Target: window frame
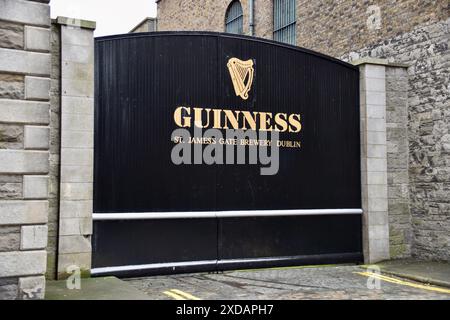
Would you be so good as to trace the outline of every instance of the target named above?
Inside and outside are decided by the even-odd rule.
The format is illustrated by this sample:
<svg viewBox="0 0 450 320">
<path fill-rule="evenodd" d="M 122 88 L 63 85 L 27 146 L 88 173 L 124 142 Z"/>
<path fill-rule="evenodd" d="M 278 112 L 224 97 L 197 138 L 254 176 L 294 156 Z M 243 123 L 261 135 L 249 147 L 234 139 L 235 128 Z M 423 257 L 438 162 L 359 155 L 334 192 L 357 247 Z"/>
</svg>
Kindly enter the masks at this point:
<svg viewBox="0 0 450 320">
<path fill-rule="evenodd" d="M 297 39 L 297 35 L 296 24 L 297 26 L 296 0 L 273 0 L 273 40 L 284 43 L 292 45 L 296 45 Z M 283 41 L 283 31 L 287 30 L 292 27 L 293 33 L 293 37 L 292 42 Z M 292 12 L 293 20 L 291 21 L 287 21 L 288 17 L 287 12 L 290 4 L 289 1 L 293 2 L 293 14 Z M 285 5 L 276 6 L 276 2 L 281 2 L 286 1 Z M 278 17 L 280 20 L 277 27 L 276 20 Z M 281 11 L 278 15 L 276 11 L 279 9 Z M 283 7 L 285 11 L 283 16 Z"/>
<path fill-rule="evenodd" d="M 238 0 L 234 0 L 232 1 L 231 1 L 226 10 L 225 17 L 225 33 L 238 34 L 244 34 L 243 29 L 243 22 L 244 14 L 242 5 L 240 1 Z M 236 4 L 238 4 L 240 9 L 240 14 L 230 20 L 229 21 L 229 17 L 232 7 Z M 232 32 L 228 31 L 228 27 L 229 25 L 238 20 L 242 21 L 238 27 L 238 32 Z"/>
</svg>

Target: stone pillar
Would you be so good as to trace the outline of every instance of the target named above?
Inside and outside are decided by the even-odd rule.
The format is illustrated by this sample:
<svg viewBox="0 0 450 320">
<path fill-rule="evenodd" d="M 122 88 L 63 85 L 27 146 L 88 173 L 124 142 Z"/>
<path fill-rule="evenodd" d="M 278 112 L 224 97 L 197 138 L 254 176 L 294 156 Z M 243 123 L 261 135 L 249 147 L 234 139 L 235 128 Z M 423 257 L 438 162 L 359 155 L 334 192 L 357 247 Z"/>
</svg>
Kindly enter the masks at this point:
<svg viewBox="0 0 450 320">
<path fill-rule="evenodd" d="M 0 299 L 40 299 L 44 297 L 45 287 L 48 205 L 49 139 L 50 39 L 50 13 L 49 0 L 30 1 L 20 0 L 0 0 Z"/>
<path fill-rule="evenodd" d="M 361 158 L 362 190 L 363 222 L 363 242 L 364 258 L 366 263 L 374 263 L 390 258 L 389 243 L 388 194 L 387 179 L 387 152 L 386 119 L 386 64 L 384 60 L 370 59 L 354 63 L 360 67 L 360 112 L 361 120 L 360 124 L 361 136 Z"/>
<path fill-rule="evenodd" d="M 83 275 L 89 275 L 91 267 L 91 250 L 93 191 L 93 140 L 94 118 L 94 44 L 93 33 L 95 29 L 95 22 L 59 17 L 55 20 L 60 27 L 61 85 L 61 145 L 60 168 L 60 190 L 59 241 L 57 270 L 58 278 L 66 278 L 69 265 L 80 269 Z"/>
<path fill-rule="evenodd" d="M 389 227 L 390 249 L 390 253 L 391 259 L 403 258 L 407 258 L 411 256 L 412 239 L 413 237 L 410 207 L 410 196 L 409 189 L 410 185 L 409 166 L 408 118 L 408 94 L 409 90 L 408 79 L 408 70 L 406 65 L 396 64 L 389 63 L 386 67 L 386 118 L 387 148 L 388 192 Z"/>
</svg>

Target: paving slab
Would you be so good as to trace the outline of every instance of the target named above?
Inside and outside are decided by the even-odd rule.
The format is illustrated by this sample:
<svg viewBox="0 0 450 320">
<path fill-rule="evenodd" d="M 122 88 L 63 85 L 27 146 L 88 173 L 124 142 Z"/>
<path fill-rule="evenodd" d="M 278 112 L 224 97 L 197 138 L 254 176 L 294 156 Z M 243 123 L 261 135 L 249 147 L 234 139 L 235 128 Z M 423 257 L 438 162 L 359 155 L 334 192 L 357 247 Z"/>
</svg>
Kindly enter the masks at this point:
<svg viewBox="0 0 450 320">
<path fill-rule="evenodd" d="M 407 259 L 401 260 L 393 260 L 387 261 L 377 264 L 383 273 L 389 274 L 421 282 L 450 288 L 450 262 L 421 261 Z"/>
<path fill-rule="evenodd" d="M 46 292 L 45 299 L 48 300 L 150 300 L 151 298 L 146 294 L 140 291 L 126 282 L 114 277 L 104 277 L 100 278 L 81 278 L 81 289 L 68 289 L 65 280 L 57 281 L 47 281 L 46 286 Z"/>
</svg>

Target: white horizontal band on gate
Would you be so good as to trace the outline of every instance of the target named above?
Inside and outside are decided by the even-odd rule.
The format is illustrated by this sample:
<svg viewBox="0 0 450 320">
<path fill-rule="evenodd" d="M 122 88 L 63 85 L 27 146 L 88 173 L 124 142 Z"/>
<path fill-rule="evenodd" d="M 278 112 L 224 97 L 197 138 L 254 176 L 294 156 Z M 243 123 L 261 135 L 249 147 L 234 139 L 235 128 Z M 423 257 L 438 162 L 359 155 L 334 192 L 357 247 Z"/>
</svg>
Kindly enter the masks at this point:
<svg viewBox="0 0 450 320">
<path fill-rule="evenodd" d="M 91 269 L 91 275 L 101 275 L 116 272 L 132 271 L 143 270 L 159 269 L 166 268 L 171 268 L 184 267 L 195 266 L 216 265 L 218 260 L 206 260 L 204 261 L 194 261 L 180 262 L 164 263 L 160 263 L 137 265 L 120 266 L 112 267 L 107 267 L 95 268 Z"/>
<path fill-rule="evenodd" d="M 93 221 L 114 220 L 136 220 L 159 219 L 176 219 L 209 218 L 220 218 L 243 217 L 262 217 L 285 216 L 299 216 L 303 215 L 307 216 L 316 215 L 335 215 L 358 214 L 363 214 L 363 209 L 301 209 L 297 210 L 267 210 L 245 211 L 225 211 L 185 212 L 153 212 L 131 213 L 93 213 Z"/>
</svg>

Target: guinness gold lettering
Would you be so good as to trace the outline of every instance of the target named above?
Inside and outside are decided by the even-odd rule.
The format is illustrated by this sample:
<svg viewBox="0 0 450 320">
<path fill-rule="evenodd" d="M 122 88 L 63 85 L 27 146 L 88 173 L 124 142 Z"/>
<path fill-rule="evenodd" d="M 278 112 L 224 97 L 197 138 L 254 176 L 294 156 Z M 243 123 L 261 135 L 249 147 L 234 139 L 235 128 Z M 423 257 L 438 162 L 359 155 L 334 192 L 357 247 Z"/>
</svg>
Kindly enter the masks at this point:
<svg viewBox="0 0 450 320">
<path fill-rule="evenodd" d="M 300 114 L 292 114 L 280 113 L 274 114 L 270 112 L 259 112 L 241 111 L 206 108 L 193 108 L 181 106 L 175 109 L 174 114 L 174 121 L 178 127 L 185 127 L 190 128 L 192 124 L 199 128 L 230 129 L 252 130 L 286 132 L 297 133 L 301 131 L 302 127 Z"/>
</svg>

